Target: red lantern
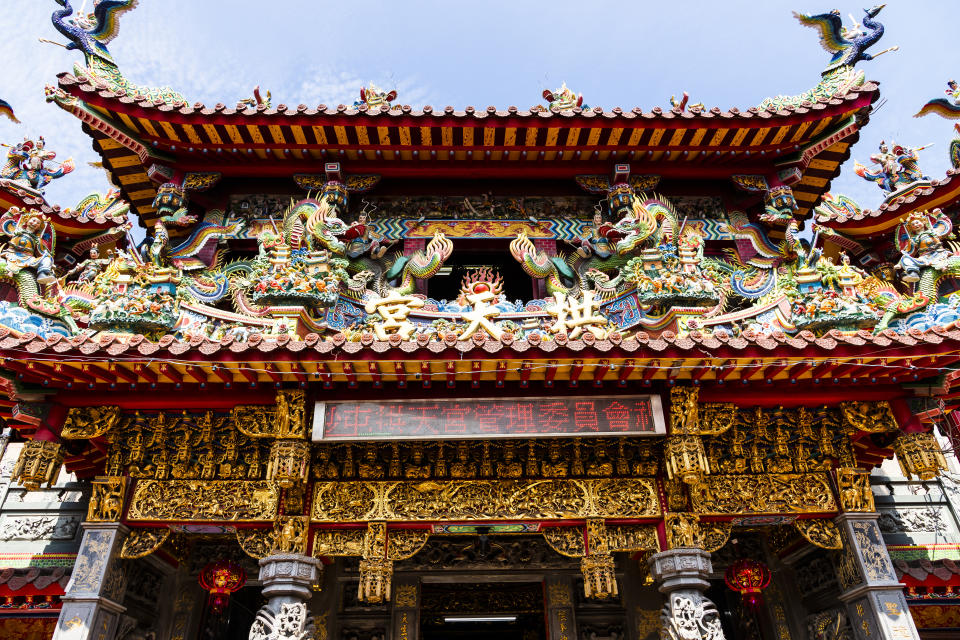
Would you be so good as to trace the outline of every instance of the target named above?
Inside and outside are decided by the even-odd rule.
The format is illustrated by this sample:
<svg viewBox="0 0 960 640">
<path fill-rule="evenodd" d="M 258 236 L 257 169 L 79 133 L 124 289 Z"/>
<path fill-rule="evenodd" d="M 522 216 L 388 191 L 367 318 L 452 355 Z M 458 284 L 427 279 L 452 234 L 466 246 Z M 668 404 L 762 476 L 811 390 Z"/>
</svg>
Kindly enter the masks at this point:
<svg viewBox="0 0 960 640">
<path fill-rule="evenodd" d="M 245 583 L 246 577 L 244 569 L 232 561 L 226 560 L 221 560 L 206 565 L 200 573 L 199 582 L 203 588 L 209 591 L 208 605 L 214 614 L 219 614 L 223 612 L 229 603 L 230 594 L 239 590 Z"/>
<path fill-rule="evenodd" d="M 730 565 L 726 571 L 725 576 L 726 585 L 732 590 L 737 591 L 742 595 L 744 605 L 753 610 L 757 610 L 762 602 L 761 591 L 770 584 L 771 574 L 769 568 L 762 562 L 749 559 L 739 559 Z"/>
</svg>

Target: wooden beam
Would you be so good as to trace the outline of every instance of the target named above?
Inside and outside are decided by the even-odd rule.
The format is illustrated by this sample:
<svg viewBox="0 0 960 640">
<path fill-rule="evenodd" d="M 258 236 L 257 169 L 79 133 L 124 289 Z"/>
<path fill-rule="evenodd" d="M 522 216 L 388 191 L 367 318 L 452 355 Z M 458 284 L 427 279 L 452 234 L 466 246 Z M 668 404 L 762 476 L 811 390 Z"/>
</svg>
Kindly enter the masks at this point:
<svg viewBox="0 0 960 640">
<path fill-rule="evenodd" d="M 231 388 L 233 381 L 233 376 L 230 368 L 219 364 L 214 364 L 211 368 L 213 374 L 223 382 L 227 388 Z"/>
<path fill-rule="evenodd" d="M 2 364 L 4 368 L 16 373 L 17 379 L 23 381 L 29 378 L 31 382 L 38 382 L 45 386 L 49 384 L 51 380 L 72 385 L 74 381 L 67 377 L 54 373 L 51 369 L 33 362 L 27 363 L 18 362 L 10 360 L 6 360 Z"/>
<path fill-rule="evenodd" d="M 660 361 L 658 360 L 652 360 L 647 363 L 644 367 L 643 371 L 642 376 L 643 381 L 647 384 L 651 381 L 654 376 L 658 373 L 659 369 Z"/>
<path fill-rule="evenodd" d="M 545 369 L 544 384 L 547 387 L 553 387 L 555 377 L 557 373 L 559 365 L 557 360 L 549 360 L 547 364 L 547 368 Z"/>
<path fill-rule="evenodd" d="M 576 359 L 572 363 L 569 370 L 568 384 L 572 388 L 576 388 L 579 382 L 579 378 L 583 370 L 583 360 Z"/>
<path fill-rule="evenodd" d="M 838 366 L 831 372 L 831 377 L 835 379 L 843 378 L 852 371 L 853 371 L 861 367 L 862 363 L 862 359 L 854 359 L 844 363 L 844 364 Z"/>
<path fill-rule="evenodd" d="M 496 386 L 501 389 L 505 383 L 505 378 L 507 374 L 507 361 L 497 361 L 496 368 Z"/>
<path fill-rule="evenodd" d="M 157 375 L 150 367 L 148 363 L 133 363 L 133 371 L 141 378 L 144 378 L 149 384 L 154 385 L 158 384 L 159 380 Z"/>
<path fill-rule="evenodd" d="M 829 376 L 836 367 L 836 363 L 827 361 L 814 368 L 811 374 L 811 378 L 815 380 L 822 379 Z"/>
<path fill-rule="evenodd" d="M 708 359 L 700 361 L 691 372 L 691 381 L 698 383 L 700 379 L 712 370 L 712 360 Z"/>
<path fill-rule="evenodd" d="M 290 372 L 295 378 L 299 383 L 304 384 L 307 382 L 307 372 L 305 368 L 298 362 L 293 362 L 289 363 L 290 368 Z"/>
<path fill-rule="evenodd" d="M 719 369 L 717 371 L 715 379 L 722 384 L 725 379 L 732 374 L 735 369 L 736 369 L 735 362 L 731 360 L 726 360 L 719 365 Z"/>
<path fill-rule="evenodd" d="M 115 363 L 108 363 L 108 370 L 119 378 L 133 385 L 139 384 L 139 378 L 134 372 L 119 364 L 114 362 Z"/>
<path fill-rule="evenodd" d="M 376 361 L 368 361 L 368 371 L 371 376 L 374 388 L 382 388 L 382 373 Z"/>
<path fill-rule="evenodd" d="M 524 360 L 521 365 L 520 370 L 520 388 L 526 388 L 529 386 L 529 382 L 532 372 L 532 363 L 528 360 Z"/>
<path fill-rule="evenodd" d="M 420 364 L 420 371 L 422 382 L 423 388 L 427 389 L 431 388 L 432 384 L 432 371 L 429 362 L 424 360 Z"/>
<path fill-rule="evenodd" d="M 479 388 L 482 374 L 482 361 L 474 360 L 471 363 L 471 386 L 474 388 Z"/>
<path fill-rule="evenodd" d="M 810 360 L 793 365 L 788 373 L 788 377 L 791 383 L 796 383 L 800 376 L 810 370 L 814 365 Z"/>
<path fill-rule="evenodd" d="M 740 373 L 739 377 L 742 382 L 749 381 L 754 376 L 763 370 L 762 361 L 758 360 L 752 360 L 749 364 L 745 365 L 740 368 Z"/>
<path fill-rule="evenodd" d="M 266 363 L 260 363 L 266 374 L 275 384 L 280 384 L 282 381 L 282 377 L 281 373 L 277 371 L 277 368 L 275 364 L 268 362 Z"/>
<path fill-rule="evenodd" d="M 357 387 L 357 376 L 352 364 L 353 363 L 347 362 L 342 363 L 342 370 L 348 384 L 348 387 L 352 389 Z"/>
<path fill-rule="evenodd" d="M 402 362 L 398 361 L 394 363 L 394 367 L 396 376 L 396 380 L 398 387 L 402 389 L 406 388 L 407 382 L 407 375 L 405 367 Z"/>
<path fill-rule="evenodd" d="M 454 361 L 451 360 L 446 362 L 446 381 L 448 388 L 454 388 L 456 385 L 456 366 Z"/>
<path fill-rule="evenodd" d="M 192 365 L 186 365 L 185 370 L 186 374 L 200 384 L 204 385 L 208 382 L 208 378 L 206 372 L 198 366 Z"/>
<path fill-rule="evenodd" d="M 763 372 L 763 377 L 765 381 L 769 383 L 772 382 L 776 375 L 786 369 L 789 365 L 788 361 L 781 359 L 766 367 L 766 368 Z"/>
<path fill-rule="evenodd" d="M 324 388 L 331 388 L 333 385 L 333 376 L 328 364 L 325 362 L 318 363 L 316 372 L 319 376 L 323 384 Z"/>
<path fill-rule="evenodd" d="M 610 364 L 608 359 L 601 359 L 594 368 L 593 375 L 593 387 L 601 387 L 603 384 L 603 380 L 610 369 Z"/>
<path fill-rule="evenodd" d="M 252 387 L 256 387 L 259 382 L 258 377 L 256 372 L 252 370 L 253 364 L 239 363 L 237 371 L 249 384 Z"/>
<path fill-rule="evenodd" d="M 175 384 L 182 384 L 183 380 L 182 374 L 174 368 L 172 364 L 163 362 L 158 364 L 158 373 L 168 378 Z"/>
<path fill-rule="evenodd" d="M 635 368 L 635 360 L 631 359 L 626 359 L 620 366 L 618 376 L 618 385 L 622 387 L 627 386 L 629 377 Z"/>
</svg>

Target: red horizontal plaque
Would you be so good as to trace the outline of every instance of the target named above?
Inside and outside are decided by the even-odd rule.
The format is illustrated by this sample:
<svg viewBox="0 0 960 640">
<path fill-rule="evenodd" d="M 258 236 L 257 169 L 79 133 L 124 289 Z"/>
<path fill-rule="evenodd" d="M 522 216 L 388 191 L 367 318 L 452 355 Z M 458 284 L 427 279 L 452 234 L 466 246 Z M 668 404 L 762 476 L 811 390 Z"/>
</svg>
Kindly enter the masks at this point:
<svg viewBox="0 0 960 640">
<path fill-rule="evenodd" d="M 313 440 L 352 440 L 478 438 L 653 435 L 666 433 L 660 397 L 656 395 L 634 396 L 573 397 L 555 398 L 512 398 L 318 402 L 314 413 Z"/>
</svg>

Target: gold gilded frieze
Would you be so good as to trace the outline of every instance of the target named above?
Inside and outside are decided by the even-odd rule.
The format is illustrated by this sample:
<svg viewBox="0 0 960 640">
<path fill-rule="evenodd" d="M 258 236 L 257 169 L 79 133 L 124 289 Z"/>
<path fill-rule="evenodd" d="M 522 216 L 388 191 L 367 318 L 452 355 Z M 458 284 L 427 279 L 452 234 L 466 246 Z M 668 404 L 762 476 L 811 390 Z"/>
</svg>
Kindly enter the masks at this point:
<svg viewBox="0 0 960 640">
<path fill-rule="evenodd" d="M 770 514 L 834 512 L 839 509 L 832 492 L 828 474 L 822 473 L 800 474 L 726 475 L 706 476 L 701 484 L 690 489 L 693 511 L 701 515 Z"/>
<path fill-rule="evenodd" d="M 273 520 L 277 514 L 279 497 L 279 491 L 273 483 L 262 481 L 217 481 L 175 480 L 161 481 L 146 479 L 137 482 L 128 514 L 129 519 L 135 521 L 262 521 Z"/>
<path fill-rule="evenodd" d="M 468 521 L 497 519 L 540 520 L 590 517 L 595 518 L 633 518 L 658 516 L 660 512 L 653 480 L 645 478 L 628 479 L 427 481 L 413 482 L 371 482 L 355 481 L 318 483 L 315 488 L 312 513 L 313 522 L 464 520 Z"/>
</svg>

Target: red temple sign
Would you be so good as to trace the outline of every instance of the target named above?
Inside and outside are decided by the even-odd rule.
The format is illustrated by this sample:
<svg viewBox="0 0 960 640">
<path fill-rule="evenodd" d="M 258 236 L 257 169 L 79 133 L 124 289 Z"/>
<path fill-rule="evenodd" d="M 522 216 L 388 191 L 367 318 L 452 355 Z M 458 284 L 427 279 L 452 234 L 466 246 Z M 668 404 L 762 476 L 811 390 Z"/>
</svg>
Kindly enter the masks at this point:
<svg viewBox="0 0 960 640">
<path fill-rule="evenodd" d="M 372 440 L 391 439 L 532 437 L 656 435 L 665 433 L 665 423 L 660 398 L 656 395 L 628 396 L 543 398 L 512 398 L 318 402 L 314 413 L 313 440 Z"/>
</svg>

